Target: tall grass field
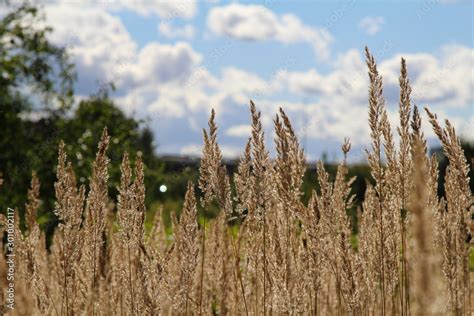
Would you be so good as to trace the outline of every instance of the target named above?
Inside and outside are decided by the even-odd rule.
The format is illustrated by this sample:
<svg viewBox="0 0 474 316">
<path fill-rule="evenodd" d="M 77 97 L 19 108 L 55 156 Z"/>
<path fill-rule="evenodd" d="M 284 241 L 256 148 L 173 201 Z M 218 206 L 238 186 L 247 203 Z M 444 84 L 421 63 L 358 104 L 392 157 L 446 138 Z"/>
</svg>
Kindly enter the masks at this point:
<svg viewBox="0 0 474 316">
<path fill-rule="evenodd" d="M 474 308 L 470 267 L 473 201 L 468 174 L 471 161 L 467 161 L 455 130 L 448 120 L 443 121 L 428 109 L 420 109 L 411 103 L 411 88 L 407 63 L 402 58 L 400 68 L 399 121 L 396 127 L 390 125 L 383 94 L 382 76 L 372 55 L 367 48 L 366 57 L 369 78 L 367 115 L 371 143 L 366 145 L 366 157 L 372 174 L 354 224 L 347 212 L 354 208 L 353 179 L 348 176 L 348 161 L 351 155 L 351 142 L 349 138 L 340 146 L 344 158 L 333 177 L 319 161 L 314 179 L 320 189 L 313 191 L 308 203 L 303 202 L 302 184 L 307 165 L 303 151 L 291 122 L 283 108 L 274 117 L 274 143 L 276 155 L 272 157 L 267 146 L 258 105 L 250 101 L 251 133 L 235 174 L 230 174 L 224 163 L 218 139 L 219 133 L 213 110 L 204 132 L 198 182 L 188 182 L 183 209 L 172 215 L 172 230 L 165 229 L 160 212 L 156 212 L 151 229 L 145 229 L 146 208 L 145 204 L 144 165 L 140 155 L 125 154 L 120 167 L 121 176 L 117 199 L 110 201 L 108 189 L 108 171 L 111 166 L 108 154 L 110 136 L 104 127 L 88 184 L 79 186 L 63 142 L 59 147 L 54 189 L 56 200 L 54 212 L 60 221 L 49 243 L 35 216 L 40 202 L 40 182 L 33 172 L 23 228 L 15 207 L 0 217 L 0 242 L 3 253 L 0 257 L 1 314 L 26 315 L 472 315 Z M 429 155 L 423 125 L 429 125 L 437 136 L 449 163 L 444 180 L 445 196 L 438 196 L 438 159 Z M 214 218 L 202 216 L 212 211 L 217 214 Z"/>
</svg>

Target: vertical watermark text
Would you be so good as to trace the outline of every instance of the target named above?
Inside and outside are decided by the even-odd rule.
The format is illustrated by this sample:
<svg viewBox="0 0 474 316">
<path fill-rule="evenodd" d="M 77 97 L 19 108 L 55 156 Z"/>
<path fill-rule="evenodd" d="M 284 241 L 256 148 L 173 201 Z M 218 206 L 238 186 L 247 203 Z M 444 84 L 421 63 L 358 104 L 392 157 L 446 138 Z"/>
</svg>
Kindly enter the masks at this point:
<svg viewBox="0 0 474 316">
<path fill-rule="evenodd" d="M 14 209 L 10 208 L 7 208 L 7 232 L 6 255 L 7 271 L 6 275 L 7 283 L 6 308 L 13 310 L 15 305 L 15 242 L 15 218 Z"/>
</svg>

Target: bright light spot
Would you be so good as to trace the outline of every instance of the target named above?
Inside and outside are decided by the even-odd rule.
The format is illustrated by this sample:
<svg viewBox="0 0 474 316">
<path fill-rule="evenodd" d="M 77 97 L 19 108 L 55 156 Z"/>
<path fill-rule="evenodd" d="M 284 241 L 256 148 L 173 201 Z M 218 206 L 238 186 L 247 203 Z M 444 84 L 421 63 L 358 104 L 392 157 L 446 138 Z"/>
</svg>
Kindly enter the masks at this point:
<svg viewBox="0 0 474 316">
<path fill-rule="evenodd" d="M 165 192 L 167 191 L 167 186 L 165 185 L 161 185 L 159 188 L 160 192 L 164 193 Z"/>
</svg>

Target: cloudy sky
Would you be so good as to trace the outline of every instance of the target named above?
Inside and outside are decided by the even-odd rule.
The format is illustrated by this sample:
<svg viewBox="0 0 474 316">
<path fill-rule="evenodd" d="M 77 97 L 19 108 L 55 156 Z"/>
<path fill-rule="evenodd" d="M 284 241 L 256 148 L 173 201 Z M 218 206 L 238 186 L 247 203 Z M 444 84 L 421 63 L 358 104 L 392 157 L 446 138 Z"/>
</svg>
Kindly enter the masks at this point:
<svg viewBox="0 0 474 316">
<path fill-rule="evenodd" d="M 385 81 L 385 94 L 392 120 L 397 118 L 399 64 L 401 56 L 406 57 L 413 88 L 413 101 L 420 106 L 428 106 L 443 118 L 449 118 L 466 138 L 474 136 L 474 92 L 473 5 L 471 0 L 426 0 L 384 1 L 380 0 L 314 1 L 282 1 L 268 0 L 257 3 L 247 2 L 131 0 L 55 0 L 43 5 L 49 23 L 55 30 L 51 37 L 53 41 L 69 48 L 78 72 L 77 93 L 86 96 L 97 91 L 99 86 L 112 81 L 117 89 L 113 96 L 119 106 L 131 115 L 148 119 L 147 123 L 154 131 L 159 154 L 181 154 L 198 155 L 201 147 L 201 131 L 212 107 L 217 111 L 217 121 L 220 127 L 219 139 L 225 155 L 231 157 L 239 155 L 249 134 L 248 100 L 253 99 L 262 112 L 268 136 L 272 136 L 272 120 L 278 108 L 283 106 L 292 120 L 311 161 L 326 152 L 330 158 L 338 158 L 341 141 L 349 135 L 355 149 L 354 156 L 362 159 L 360 151 L 368 145 L 367 104 L 368 81 L 364 61 L 363 49 L 366 44 L 374 53 Z"/>
</svg>

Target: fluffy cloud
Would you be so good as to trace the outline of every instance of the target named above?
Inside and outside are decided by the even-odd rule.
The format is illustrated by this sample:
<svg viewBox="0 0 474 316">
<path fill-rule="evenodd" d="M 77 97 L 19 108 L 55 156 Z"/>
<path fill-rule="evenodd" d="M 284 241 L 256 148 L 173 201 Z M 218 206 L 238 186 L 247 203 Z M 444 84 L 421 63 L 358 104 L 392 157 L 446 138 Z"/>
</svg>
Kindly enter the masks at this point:
<svg viewBox="0 0 474 316">
<path fill-rule="evenodd" d="M 227 129 L 225 133 L 230 136 L 239 137 L 249 137 L 251 134 L 251 126 L 247 124 L 241 124 L 243 125 L 239 125 L 233 126 Z"/>
<path fill-rule="evenodd" d="M 330 139 L 342 141 L 345 136 L 358 135 L 351 140 L 356 145 L 367 145 L 369 141 L 369 132 L 366 120 L 367 114 L 367 88 L 369 84 L 362 55 L 356 50 L 351 50 L 338 57 L 330 72 L 322 73 L 314 69 L 303 72 L 285 71 L 279 79 L 278 87 L 287 87 L 289 94 L 307 99 L 306 103 L 292 102 L 279 102 L 297 117 L 302 116 L 310 118 L 306 122 L 303 118 L 298 124 L 301 128 L 301 134 L 311 139 Z M 459 109 L 474 105 L 474 82 L 468 66 L 474 64 L 474 49 L 462 46 L 445 46 L 436 54 L 419 53 L 415 54 L 397 54 L 379 62 L 379 70 L 384 79 L 384 95 L 387 100 L 388 110 L 394 126 L 397 124 L 398 115 L 397 110 L 399 94 L 398 78 L 400 69 L 400 60 L 403 55 L 408 63 L 409 76 L 413 87 L 412 99 L 414 103 L 428 107 L 434 111 L 440 113 L 440 117 L 448 117 L 465 136 L 473 129 L 472 124 L 473 118 L 463 118 L 455 113 L 462 113 Z M 274 113 L 276 109 L 272 100 L 264 99 L 259 102 L 268 113 Z M 431 131 L 428 127 L 424 133 L 433 136 Z"/>
<path fill-rule="evenodd" d="M 201 129 L 205 126 L 211 108 L 216 109 L 220 133 L 219 137 L 225 156 L 239 156 L 249 133 L 248 100 L 253 98 L 261 112 L 266 135 L 271 136 L 272 121 L 280 105 L 287 112 L 309 153 L 316 157 L 326 148 L 338 148 L 345 136 L 351 136 L 356 155 L 364 156 L 357 150 L 368 144 L 367 107 L 367 94 L 368 80 L 363 56 L 359 50 L 350 50 L 338 56 L 323 69 L 316 68 L 305 71 L 294 71 L 290 65 L 274 76 L 268 77 L 231 66 L 223 67 L 220 72 L 212 73 L 207 67 L 205 58 L 189 44 L 184 42 L 169 44 L 150 42 L 141 47 L 133 40 L 119 18 L 106 9 L 86 7 L 76 11 L 65 5 L 47 6 L 48 22 L 56 29 L 51 38 L 57 43 L 68 46 L 79 73 L 79 93 L 92 93 L 100 82 L 114 81 L 118 89 L 112 96 L 122 109 L 141 118 L 150 117 L 161 153 L 183 153 L 197 155 L 201 149 Z M 474 85 L 469 66 L 474 64 L 474 49 L 463 46 L 446 46 L 434 54 L 421 53 L 405 54 L 413 87 L 413 100 L 422 106 L 427 105 L 443 117 L 449 117 L 458 128 L 465 133 L 472 131 L 473 119 L 462 118 L 463 107 L 472 106 Z M 225 14 L 215 17 L 223 28 L 223 35 L 250 40 L 270 39 L 286 43 L 302 41 L 310 42 L 314 29 L 307 26 L 291 15 L 278 16 L 261 6 L 234 5 L 219 8 L 236 7 L 245 9 L 258 7 L 255 21 L 251 14 L 225 18 Z M 389 116 L 395 121 L 397 117 L 398 79 L 401 55 L 397 54 L 379 61 L 379 69 L 384 78 L 385 93 L 389 107 Z M 261 18 L 266 21 L 256 33 L 249 31 L 247 24 L 260 23 Z M 273 148 L 272 141 L 268 139 L 268 145 Z M 228 20 L 233 20 L 234 28 Z"/>
<path fill-rule="evenodd" d="M 333 40 L 331 35 L 326 29 L 311 27 L 304 24 L 295 15 L 287 14 L 279 16 L 264 6 L 260 5 L 253 5 L 231 4 L 226 6 L 212 8 L 209 13 L 207 19 L 207 25 L 212 32 L 219 35 L 223 35 L 242 40 L 252 41 L 267 40 L 273 40 L 285 43 L 305 42 L 310 44 L 313 48 L 317 56 L 323 59 L 328 58 L 330 53 L 330 45 Z"/>
<path fill-rule="evenodd" d="M 158 25 L 158 29 L 161 34 L 168 38 L 180 38 L 191 39 L 193 38 L 195 34 L 195 30 L 193 26 L 189 24 L 187 24 L 181 27 L 177 27 L 168 22 L 162 22 Z"/>
<path fill-rule="evenodd" d="M 260 78 L 257 74 L 248 72 L 234 67 L 227 67 L 222 70 L 221 78 L 218 82 L 218 88 L 231 94 L 241 94 L 249 95 L 266 92 L 269 93 L 271 88 L 269 83 L 267 83 L 264 79 Z"/>
<path fill-rule="evenodd" d="M 381 27 L 385 22 L 384 18 L 382 17 L 372 17 L 368 16 L 359 21 L 359 27 L 365 31 L 367 35 L 374 35 L 379 32 Z"/>
<path fill-rule="evenodd" d="M 398 54 L 389 59 L 383 61 L 380 65 L 381 72 L 385 73 L 384 79 L 387 92 L 392 98 L 392 102 L 398 95 L 398 76 L 400 60 L 402 56 L 407 60 L 409 74 L 413 87 L 413 100 L 420 104 L 438 107 L 461 107 L 474 103 L 474 96 L 472 92 L 474 88 L 474 80 L 470 68 L 465 65 L 474 65 L 474 49 L 468 47 L 457 45 L 449 45 L 443 47 L 438 54 L 434 55 L 424 53 L 412 54 Z"/>
<path fill-rule="evenodd" d="M 469 116 L 464 122 L 462 122 L 460 130 L 460 136 L 472 142 L 474 141 L 474 115 Z"/>
<path fill-rule="evenodd" d="M 163 83 L 175 80 L 183 79 L 189 75 L 192 71 L 202 60 L 202 56 L 194 51 L 188 43 L 180 42 L 172 45 L 162 44 L 155 42 L 151 42 L 141 49 L 138 55 L 136 64 L 130 65 L 130 75 L 134 80 L 134 84 L 138 85 Z"/>
<path fill-rule="evenodd" d="M 155 14 L 162 18 L 168 19 L 183 18 L 188 19 L 194 17 L 197 11 L 197 1 L 193 0 L 180 0 L 174 1 L 152 0 L 136 0 L 132 1 L 126 0 L 118 0 L 117 2 L 120 7 L 131 10 L 143 15 L 148 15 L 151 13 Z M 97 1 L 92 1 L 95 3 Z"/>
<path fill-rule="evenodd" d="M 46 8 L 47 23 L 51 25 L 55 30 L 51 35 L 51 41 L 67 47 L 78 70 L 79 78 L 77 89 L 79 93 L 90 93 L 96 86 L 109 82 L 114 82 L 119 89 L 138 87 L 145 85 L 145 83 L 154 85 L 182 79 L 189 75 L 202 60 L 202 56 L 193 50 L 189 44 L 182 42 L 170 45 L 153 42 L 149 43 L 139 50 L 137 45 L 128 32 L 119 18 L 102 9 L 83 7 L 79 10 L 71 10 L 70 5 L 51 5 Z"/>
<path fill-rule="evenodd" d="M 72 11 L 70 5 L 63 5 L 51 5 L 46 8 L 46 24 L 53 26 L 54 32 L 50 35 L 53 42 L 67 47 L 79 72 L 78 93 L 84 93 L 90 91 L 99 84 L 109 81 L 116 81 L 120 74 L 135 57 L 137 52 L 137 46 L 125 28 L 120 19 L 100 9 L 87 7 Z"/>
<path fill-rule="evenodd" d="M 116 0 L 106 1 L 84 0 L 53 0 L 48 2 L 48 5 L 60 5 L 62 4 L 82 9 L 86 6 L 107 11 L 127 10 L 146 16 L 153 14 L 165 19 L 177 19 L 181 18 L 188 19 L 194 17 L 197 11 L 197 0 L 177 0 L 173 1 L 153 0 Z"/>
<path fill-rule="evenodd" d="M 436 107 L 446 106 L 451 107 L 461 107 L 474 102 L 473 90 L 474 84 L 468 65 L 474 64 L 474 49 L 468 47 L 456 45 L 444 46 L 436 55 L 425 53 L 403 54 L 397 54 L 387 59 L 379 61 L 379 70 L 383 74 L 385 95 L 389 103 L 396 104 L 398 100 L 398 80 L 400 68 L 400 61 L 403 56 L 407 60 L 409 75 L 413 88 L 413 100 L 420 104 L 429 104 Z M 342 97 L 346 98 L 352 102 L 365 100 L 368 81 L 364 62 L 360 53 L 355 50 L 351 50 L 337 58 L 332 71 L 322 74 L 313 69 L 303 72 L 285 72 L 281 79 L 291 92 L 309 96 L 337 98 Z"/>
<path fill-rule="evenodd" d="M 192 157 L 200 157 L 202 152 L 202 148 L 203 148 L 202 144 L 190 144 L 183 146 L 180 152 L 180 154 Z M 238 157 L 240 156 L 242 152 L 242 148 L 235 146 L 221 145 L 220 148 L 222 153 L 224 157 L 233 159 Z"/>
<path fill-rule="evenodd" d="M 331 97 L 344 97 L 353 101 L 361 99 L 361 96 L 366 94 L 368 81 L 366 74 L 366 69 L 360 53 L 356 50 L 351 50 L 337 58 L 333 65 L 333 70 L 325 74 L 319 73 L 315 68 L 304 72 L 296 72 L 286 71 L 280 78 L 283 86 L 287 86 L 290 92 L 304 96 Z"/>
<path fill-rule="evenodd" d="M 273 38 L 277 33 L 276 29 L 278 24 L 278 18 L 273 12 L 263 6 L 257 5 L 250 5 L 232 4 L 227 6 L 213 8 L 209 13 L 207 21 L 209 27 L 215 34 L 225 35 L 239 39 L 246 40 L 261 40 Z"/>
</svg>

